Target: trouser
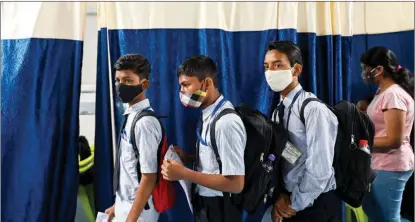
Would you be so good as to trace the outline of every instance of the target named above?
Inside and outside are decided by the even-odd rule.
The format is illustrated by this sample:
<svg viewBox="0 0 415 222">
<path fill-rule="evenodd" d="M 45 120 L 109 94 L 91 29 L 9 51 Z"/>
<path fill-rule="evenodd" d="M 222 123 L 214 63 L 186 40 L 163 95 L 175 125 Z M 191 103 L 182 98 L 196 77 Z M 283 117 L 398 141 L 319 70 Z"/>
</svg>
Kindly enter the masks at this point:
<svg viewBox="0 0 415 222">
<path fill-rule="evenodd" d="M 298 212 L 290 218 L 284 218 L 282 222 L 341 222 L 341 201 L 336 195 L 333 191 L 321 194 L 314 202 L 313 205 L 303 210 Z"/>
<path fill-rule="evenodd" d="M 133 203 L 131 202 L 121 200 L 117 194 L 115 204 L 115 221 L 118 222 L 125 222 L 131 209 Z M 140 216 L 137 221 L 138 222 L 157 222 L 159 217 L 159 213 L 155 210 L 152 199 L 152 197 L 150 197 L 148 202 L 149 206 L 149 210 L 143 210 Z"/>
<path fill-rule="evenodd" d="M 228 197 L 204 197 L 195 195 L 193 204 L 195 216 L 195 221 L 200 222 L 242 222 L 242 210 L 237 207 L 231 203 L 231 199 Z"/>
<path fill-rule="evenodd" d="M 412 174 L 414 170 L 400 172 L 398 171 L 387 171 L 377 170 L 376 173 L 377 174 L 376 178 L 373 182 L 371 187 L 371 191 L 365 195 L 363 202 L 363 208 L 370 221 L 375 222 L 380 222 L 384 221 L 393 222 L 400 222 L 401 220 L 400 211 L 403 193 L 405 185 Z"/>
</svg>

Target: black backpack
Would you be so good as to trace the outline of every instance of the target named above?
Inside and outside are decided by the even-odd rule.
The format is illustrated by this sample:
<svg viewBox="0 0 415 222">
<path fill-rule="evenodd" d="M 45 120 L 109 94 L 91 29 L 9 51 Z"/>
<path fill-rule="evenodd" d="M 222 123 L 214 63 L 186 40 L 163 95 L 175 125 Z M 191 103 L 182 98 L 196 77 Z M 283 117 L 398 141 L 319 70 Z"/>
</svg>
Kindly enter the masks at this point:
<svg viewBox="0 0 415 222">
<path fill-rule="evenodd" d="M 216 156 L 221 174 L 222 172 L 222 165 L 217 146 L 215 136 L 215 126 L 218 119 L 227 114 L 233 113 L 240 116 L 246 129 L 247 139 L 244 156 L 245 170 L 245 179 L 244 188 L 241 193 L 229 195 L 233 204 L 251 214 L 255 213 L 262 200 L 265 204 L 270 198 L 271 199 L 274 193 L 280 189 L 278 186 L 281 179 L 280 170 L 280 160 L 282 152 L 288 139 L 287 133 L 283 126 L 273 122 L 259 111 L 251 108 L 246 105 L 242 105 L 234 109 L 223 109 L 211 122 L 210 136 L 213 150 Z M 276 158 L 273 162 L 273 170 L 268 173 L 264 168 L 262 164 L 266 162 L 269 154 L 273 154 Z"/>
<path fill-rule="evenodd" d="M 338 131 L 336 139 L 333 165 L 335 172 L 336 183 L 337 187 L 335 191 L 338 197 L 353 207 L 361 207 L 364 194 L 370 191 L 371 184 L 376 177 L 376 173 L 371 167 L 371 155 L 359 149 L 359 140 L 367 140 L 371 151 L 372 150 L 375 130 L 374 125 L 367 114 L 359 111 L 355 105 L 346 101 L 342 101 L 332 107 L 327 105 L 328 108 L 337 116 L 338 122 Z M 300 116 L 301 120 L 305 125 L 304 110 L 309 102 L 314 101 L 323 102 L 316 98 L 308 98 L 303 103 L 300 109 Z"/>
</svg>

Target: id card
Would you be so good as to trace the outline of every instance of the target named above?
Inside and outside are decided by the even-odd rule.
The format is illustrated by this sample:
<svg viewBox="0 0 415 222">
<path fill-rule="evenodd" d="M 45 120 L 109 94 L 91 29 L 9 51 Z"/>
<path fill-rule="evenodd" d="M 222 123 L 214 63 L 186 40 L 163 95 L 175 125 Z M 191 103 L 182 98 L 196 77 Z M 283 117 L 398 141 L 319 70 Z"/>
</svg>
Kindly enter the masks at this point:
<svg viewBox="0 0 415 222">
<path fill-rule="evenodd" d="M 299 151 L 294 145 L 287 141 L 285 148 L 282 153 L 282 157 L 289 162 L 289 163 L 294 164 L 301 155 L 300 149 Z"/>
</svg>

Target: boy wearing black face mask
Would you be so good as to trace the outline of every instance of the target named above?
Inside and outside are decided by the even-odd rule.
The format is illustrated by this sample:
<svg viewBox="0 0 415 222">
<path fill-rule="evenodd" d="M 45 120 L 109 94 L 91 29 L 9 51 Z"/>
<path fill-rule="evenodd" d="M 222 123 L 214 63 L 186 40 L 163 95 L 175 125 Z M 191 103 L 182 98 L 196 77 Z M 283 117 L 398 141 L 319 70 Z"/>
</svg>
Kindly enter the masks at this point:
<svg viewBox="0 0 415 222">
<path fill-rule="evenodd" d="M 223 109 L 233 109 L 233 105 L 221 95 L 217 87 L 217 75 L 216 66 L 213 60 L 206 56 L 196 56 L 187 60 L 179 67 L 178 72 L 179 83 L 181 87 L 180 95 L 180 99 L 183 104 L 188 107 L 199 108 L 203 109 L 200 121 L 196 131 L 198 137 L 195 170 L 188 169 L 176 161 L 172 160 L 165 160 L 162 167 L 162 173 L 164 178 L 171 181 L 184 180 L 190 181 L 195 184 L 193 204 L 195 214 L 198 221 L 225 222 L 241 221 L 242 211 L 231 204 L 229 197 L 230 193 L 239 193 L 243 190 L 244 184 L 245 167 L 244 160 L 244 153 L 246 142 L 246 131 L 243 123 L 240 117 L 233 113 L 227 114 L 217 120 L 214 132 L 220 158 L 220 160 L 216 159 L 212 146 L 212 139 L 210 138 L 211 122 Z M 176 147 L 176 151 L 184 162 L 192 159 L 180 149 Z M 220 168 L 218 161 L 221 161 L 222 168 Z"/>
<path fill-rule="evenodd" d="M 145 91 L 150 85 L 149 78 L 151 70 L 149 62 L 144 56 L 137 54 L 128 54 L 119 58 L 114 67 L 116 78 L 116 91 L 118 95 L 123 103 L 128 103 L 128 107 L 124 114 L 124 121 L 118 144 L 116 155 L 116 162 L 114 172 L 114 190 L 116 198 L 115 203 L 112 207 L 108 208 L 105 212 L 118 221 L 158 221 L 159 214 L 155 209 L 152 201 L 151 194 L 156 183 L 158 167 L 157 162 L 157 153 L 158 147 L 162 139 L 162 129 L 158 120 L 152 116 L 145 116 L 138 120 L 134 126 L 132 125 L 134 117 L 139 113 L 145 110 L 152 110 L 149 100 L 146 98 Z M 140 155 L 137 159 L 132 144 L 132 136 L 135 136 L 136 146 Z M 140 166 L 141 178 L 138 181 L 137 162 Z M 136 135 L 130 135 L 132 126 Z M 150 209 L 145 209 L 146 204 Z"/>
</svg>

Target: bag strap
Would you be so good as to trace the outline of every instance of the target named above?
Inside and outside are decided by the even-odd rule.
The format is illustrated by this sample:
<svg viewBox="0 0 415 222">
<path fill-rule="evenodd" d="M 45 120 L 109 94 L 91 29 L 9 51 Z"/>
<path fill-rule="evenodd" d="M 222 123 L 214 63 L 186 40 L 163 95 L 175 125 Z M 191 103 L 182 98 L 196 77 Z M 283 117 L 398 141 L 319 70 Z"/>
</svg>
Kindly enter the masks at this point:
<svg viewBox="0 0 415 222">
<path fill-rule="evenodd" d="M 270 120 L 273 120 L 275 123 L 277 119 L 276 120 L 277 116 L 279 107 L 279 104 L 274 110 L 272 115 L 272 119 Z"/>
<path fill-rule="evenodd" d="M 215 135 L 216 123 L 222 116 L 233 113 L 238 115 L 238 114 L 235 110 L 230 108 L 225 108 L 227 109 L 222 110 L 212 121 L 210 125 L 210 138 L 212 146 L 212 148 L 214 152 L 219 166 L 220 172 L 221 175 L 222 173 L 222 162 L 219 153 L 216 141 Z"/>
<path fill-rule="evenodd" d="M 136 169 L 137 167 L 137 175 L 139 183 L 141 180 L 141 172 L 139 160 L 139 151 L 136 144 L 135 131 L 135 127 L 138 121 L 142 118 L 148 116 L 152 116 L 156 118 L 158 120 L 161 127 L 162 132 L 162 136 L 157 152 L 157 162 L 158 162 L 161 156 L 162 148 L 162 147 L 164 143 L 165 136 L 165 132 L 163 127 L 160 121 L 161 118 L 166 118 L 166 116 L 157 116 L 154 111 L 150 110 L 149 111 L 149 106 L 148 108 L 136 114 L 131 125 L 131 127 L 130 136 L 133 149 L 135 156 L 137 159 L 137 164 Z M 158 168 L 158 170 L 156 174 L 156 183 L 158 182 L 159 178 L 158 172 L 159 172 L 161 167 L 159 163 L 157 163 Z M 150 209 L 150 208 L 147 202 L 144 208 L 146 210 Z"/>
<path fill-rule="evenodd" d="M 222 162 L 220 157 L 216 140 L 215 129 L 216 131 L 216 122 L 222 117 L 228 114 L 234 113 L 235 114 L 239 115 L 235 110 L 230 108 L 227 108 L 223 110 L 212 120 L 211 124 L 210 133 L 210 138 L 212 146 L 212 148 L 215 154 L 217 162 L 219 166 L 220 174 L 222 174 Z M 226 192 L 222 192 L 224 198 L 230 198 L 230 193 Z"/>
<path fill-rule="evenodd" d="M 308 98 L 304 100 L 300 109 L 300 118 L 301 122 L 305 125 L 305 121 L 304 112 L 305 108 L 309 102 L 315 101 L 320 102 L 324 104 L 322 101 L 317 98 Z"/>
</svg>

